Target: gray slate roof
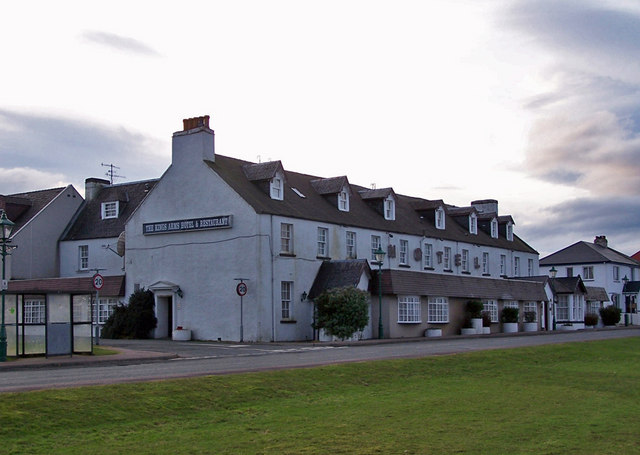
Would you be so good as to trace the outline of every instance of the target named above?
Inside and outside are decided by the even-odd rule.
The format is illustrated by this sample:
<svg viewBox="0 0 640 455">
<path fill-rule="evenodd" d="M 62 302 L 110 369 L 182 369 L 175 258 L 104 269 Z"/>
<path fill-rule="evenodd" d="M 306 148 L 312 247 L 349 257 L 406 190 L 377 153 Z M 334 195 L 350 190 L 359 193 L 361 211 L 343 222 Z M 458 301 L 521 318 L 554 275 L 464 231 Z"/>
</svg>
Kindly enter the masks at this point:
<svg viewBox="0 0 640 455">
<path fill-rule="evenodd" d="M 586 287 L 587 295 L 586 299 L 589 301 L 596 301 L 605 302 L 609 301 L 609 297 L 605 288 L 599 287 Z"/>
<path fill-rule="evenodd" d="M 386 232 L 401 233 L 465 242 L 536 254 L 537 252 L 515 234 L 512 242 L 503 237 L 495 239 L 480 229 L 477 235 L 471 235 L 466 228 L 455 222 L 453 218 L 446 215 L 446 230 L 437 230 L 433 222 L 420 216 L 420 209 L 433 208 L 438 205 L 447 206 L 440 200 L 433 201 L 396 194 L 396 220 L 387 220 L 359 195 L 359 191 L 369 189 L 355 185 L 350 185 L 352 190 L 348 212 L 339 211 L 328 199 L 326 194 L 336 194 L 348 181 L 346 177 L 337 177 L 328 179 L 284 170 L 286 181 L 283 200 L 273 200 L 261 186 L 248 180 L 243 169 L 249 162 L 216 154 L 215 161 L 206 163 L 214 171 L 259 214 L 270 214 L 334 224 L 372 229 Z M 296 189 L 306 196 L 302 198 L 291 189 Z"/>
<path fill-rule="evenodd" d="M 586 294 L 587 290 L 581 277 L 577 276 L 575 277 L 549 278 L 549 282 L 552 289 L 555 294 L 568 294 L 581 293 Z"/>
<path fill-rule="evenodd" d="M 363 274 L 366 274 L 369 278 L 371 275 L 371 271 L 367 261 L 363 259 L 358 260 L 343 260 L 323 261 L 320 267 L 313 284 L 309 292 L 309 299 L 313 299 L 327 290 L 337 288 L 348 286 L 357 286 Z"/>
<path fill-rule="evenodd" d="M 80 240 L 100 238 L 110 238 L 117 237 L 124 231 L 126 222 L 149 192 L 156 184 L 158 179 L 144 181 L 111 185 L 102 188 L 92 200 L 84 202 L 80 208 L 73 221 L 62 236 L 62 240 Z M 101 203 L 119 201 L 119 208 L 120 212 L 117 218 L 102 220 Z"/>
<path fill-rule="evenodd" d="M 540 265 L 545 266 L 573 264 L 608 263 L 616 263 L 636 266 L 640 266 L 638 262 L 626 255 L 608 247 L 604 247 L 591 242 L 580 241 L 548 256 L 540 260 Z"/>
<path fill-rule="evenodd" d="M 544 290 L 544 284 L 537 281 L 502 279 L 496 279 L 451 275 L 435 274 L 419 272 L 398 270 L 382 270 L 382 293 L 388 295 L 404 295 L 443 296 L 474 299 L 520 300 L 535 301 L 547 301 L 547 296 Z M 373 293 L 377 289 L 372 287 Z M 378 286 L 374 282 L 373 286 Z"/>
<path fill-rule="evenodd" d="M 624 285 L 623 292 L 626 293 L 636 293 L 640 292 L 640 281 L 629 281 Z"/>
<path fill-rule="evenodd" d="M 13 233 L 16 232 L 35 216 L 48 204 L 66 188 L 61 187 L 30 192 L 11 194 L 13 195 L 0 195 L 0 209 L 6 210 L 7 216 L 15 225 L 13 228 Z"/>
</svg>

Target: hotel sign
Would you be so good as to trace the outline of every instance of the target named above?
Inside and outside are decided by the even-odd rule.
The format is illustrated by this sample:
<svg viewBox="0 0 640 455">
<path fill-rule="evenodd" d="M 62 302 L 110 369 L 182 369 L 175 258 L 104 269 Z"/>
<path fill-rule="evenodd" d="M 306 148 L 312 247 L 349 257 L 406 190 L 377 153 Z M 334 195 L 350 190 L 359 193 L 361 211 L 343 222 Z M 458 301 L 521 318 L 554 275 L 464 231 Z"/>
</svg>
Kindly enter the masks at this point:
<svg viewBox="0 0 640 455">
<path fill-rule="evenodd" d="M 232 215 L 219 216 L 202 218 L 196 218 L 179 220 L 148 223 L 143 223 L 143 235 L 170 233 L 228 228 L 232 228 Z"/>
</svg>

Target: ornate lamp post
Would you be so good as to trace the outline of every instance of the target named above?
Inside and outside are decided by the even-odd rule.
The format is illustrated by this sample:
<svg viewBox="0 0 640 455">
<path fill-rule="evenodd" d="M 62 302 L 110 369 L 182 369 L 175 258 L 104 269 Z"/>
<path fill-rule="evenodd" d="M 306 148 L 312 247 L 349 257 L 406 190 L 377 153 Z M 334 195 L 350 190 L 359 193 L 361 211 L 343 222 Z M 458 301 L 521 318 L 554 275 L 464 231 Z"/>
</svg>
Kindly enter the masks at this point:
<svg viewBox="0 0 640 455">
<path fill-rule="evenodd" d="M 0 227 L 2 231 L 2 237 L 0 245 L 0 253 L 2 256 L 2 278 L 1 301 L 1 313 L 2 313 L 0 329 L 0 362 L 5 362 L 7 357 L 7 342 L 5 322 L 5 296 L 7 284 L 6 279 L 5 265 L 8 247 L 10 241 L 9 237 L 14 224 L 6 217 L 6 212 L 2 211 L 0 218 Z"/>
<path fill-rule="evenodd" d="M 555 291 L 553 291 L 552 302 L 552 308 L 553 326 L 553 330 L 555 331 L 557 327 L 556 326 L 556 316 Z M 549 271 L 552 279 L 555 279 L 557 274 L 557 270 L 553 265 L 552 267 Z"/>
<path fill-rule="evenodd" d="M 379 313 L 378 334 L 378 338 L 380 339 L 384 338 L 383 324 L 382 319 L 382 294 L 381 273 L 381 269 L 384 258 L 386 254 L 379 245 L 377 250 L 374 253 L 379 269 L 378 279 L 379 289 Z"/>
</svg>

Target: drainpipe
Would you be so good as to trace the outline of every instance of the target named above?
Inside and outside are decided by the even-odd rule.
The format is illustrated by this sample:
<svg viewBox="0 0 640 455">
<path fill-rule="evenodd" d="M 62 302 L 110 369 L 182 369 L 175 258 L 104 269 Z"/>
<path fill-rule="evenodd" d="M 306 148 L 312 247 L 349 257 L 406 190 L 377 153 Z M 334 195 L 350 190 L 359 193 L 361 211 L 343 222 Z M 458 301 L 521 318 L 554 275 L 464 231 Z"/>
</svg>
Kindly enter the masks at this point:
<svg viewBox="0 0 640 455">
<path fill-rule="evenodd" d="M 272 320 L 272 332 L 271 341 L 274 342 L 276 341 L 276 316 L 275 299 L 274 295 L 275 289 L 274 264 L 273 244 L 272 246 L 273 239 L 273 216 L 271 213 L 270 218 L 269 247 L 270 273 L 271 271 L 271 298 Z"/>
</svg>

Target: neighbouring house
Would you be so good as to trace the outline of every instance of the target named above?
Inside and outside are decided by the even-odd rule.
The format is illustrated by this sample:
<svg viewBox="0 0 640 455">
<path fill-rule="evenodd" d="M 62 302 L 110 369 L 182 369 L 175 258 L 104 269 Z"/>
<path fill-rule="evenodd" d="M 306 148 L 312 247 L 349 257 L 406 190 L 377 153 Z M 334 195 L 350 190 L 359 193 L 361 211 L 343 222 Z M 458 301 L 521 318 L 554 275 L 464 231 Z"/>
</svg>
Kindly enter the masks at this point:
<svg viewBox="0 0 640 455">
<path fill-rule="evenodd" d="M 127 294 L 142 287 L 153 291 L 158 324 L 154 337 L 169 337 L 178 328 L 191 331 L 193 338 L 207 340 L 283 341 L 317 339 L 313 329 L 313 297 L 336 284 L 337 269 L 361 270 L 353 284 L 371 289 L 371 321 L 362 336 L 378 337 L 378 322 L 381 318 L 385 337 L 421 337 L 427 328 L 439 327 L 444 335 L 458 333 L 464 321 L 463 306 L 469 299 L 481 299 L 491 313 L 494 331 L 499 330 L 498 311 L 505 305 L 540 310 L 546 297 L 542 284 L 518 279 L 539 274 L 538 253 L 514 233 L 514 219 L 499 213 L 497 200 L 475 200 L 467 207 L 455 207 L 438 199 L 430 200 L 398 194 L 391 188 L 373 189 L 352 184 L 347 176 L 323 177 L 288 171 L 280 161 L 254 163 L 221 155 L 215 150 L 213 130 L 209 128 L 209 116 L 183 120 L 183 129 L 173 134 L 171 164 L 126 222 L 125 264 Z M 378 277 L 382 269 L 382 315 L 378 310 Z M 376 259 L 377 250 L 386 253 L 380 264 Z M 243 282 L 242 293 L 236 287 Z"/>
<path fill-rule="evenodd" d="M 622 310 L 634 324 L 640 323 L 636 308 L 626 305 L 622 298 L 625 282 L 632 282 L 640 279 L 640 263 L 632 258 L 609 247 L 605 236 L 597 236 L 593 243 L 581 241 L 556 252 L 540 260 L 540 267 L 542 271 L 550 275 L 555 272 L 557 277 L 575 277 L 579 275 L 587 286 L 605 289 L 611 303 Z"/>
</svg>

